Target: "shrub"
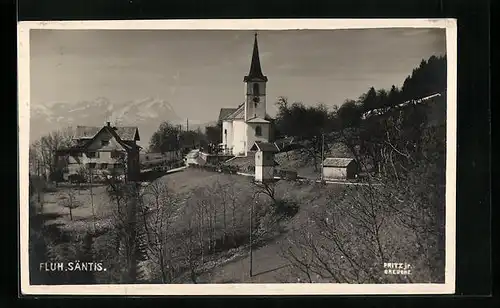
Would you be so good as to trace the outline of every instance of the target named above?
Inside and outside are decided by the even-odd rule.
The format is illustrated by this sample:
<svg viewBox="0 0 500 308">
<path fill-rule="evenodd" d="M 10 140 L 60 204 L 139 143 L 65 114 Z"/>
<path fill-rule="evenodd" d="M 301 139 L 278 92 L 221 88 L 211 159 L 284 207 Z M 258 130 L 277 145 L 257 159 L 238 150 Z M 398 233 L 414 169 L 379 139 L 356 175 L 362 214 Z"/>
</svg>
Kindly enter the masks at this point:
<svg viewBox="0 0 500 308">
<path fill-rule="evenodd" d="M 284 216 L 288 218 L 295 216 L 298 213 L 299 209 L 299 205 L 294 201 L 282 199 L 278 199 L 274 204 L 273 206 L 274 214 L 277 215 Z"/>
<path fill-rule="evenodd" d="M 79 174 L 70 174 L 68 177 L 68 181 L 72 183 L 85 183 L 86 181 L 85 177 L 83 175 Z"/>
</svg>

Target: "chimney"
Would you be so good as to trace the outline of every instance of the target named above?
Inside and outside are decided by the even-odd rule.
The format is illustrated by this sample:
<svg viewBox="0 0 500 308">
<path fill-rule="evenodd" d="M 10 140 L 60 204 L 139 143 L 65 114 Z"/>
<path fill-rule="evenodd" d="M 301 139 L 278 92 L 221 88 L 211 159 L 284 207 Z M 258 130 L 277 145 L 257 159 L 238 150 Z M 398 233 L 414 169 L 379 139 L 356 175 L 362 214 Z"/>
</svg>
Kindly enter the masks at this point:
<svg viewBox="0 0 500 308">
<path fill-rule="evenodd" d="M 110 121 L 106 122 L 107 126 L 110 127 L 110 122 L 108 122 Z"/>
</svg>

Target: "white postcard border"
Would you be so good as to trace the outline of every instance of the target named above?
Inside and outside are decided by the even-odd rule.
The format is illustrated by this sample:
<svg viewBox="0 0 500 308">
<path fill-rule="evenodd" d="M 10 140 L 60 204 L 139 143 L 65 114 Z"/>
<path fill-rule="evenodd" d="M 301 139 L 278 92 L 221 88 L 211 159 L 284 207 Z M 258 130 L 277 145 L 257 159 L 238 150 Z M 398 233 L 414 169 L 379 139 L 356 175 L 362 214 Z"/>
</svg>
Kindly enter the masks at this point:
<svg viewBox="0 0 500 308">
<path fill-rule="evenodd" d="M 224 20 L 147 20 L 87 21 L 31 21 L 18 23 L 18 110 L 20 205 L 20 254 L 21 292 L 26 295 L 216 295 L 351 295 L 451 294 L 455 293 L 456 225 L 456 152 L 457 68 L 457 19 L 234 19 Z M 29 232 L 28 219 L 29 151 L 30 111 L 30 40 L 29 33 L 31 29 L 92 30 L 224 30 L 308 30 L 363 29 L 369 28 L 446 28 L 447 74 L 447 99 L 446 172 L 445 283 L 441 284 L 306 284 L 299 283 L 281 284 L 194 284 L 82 285 L 67 285 L 61 286 L 29 285 L 29 268 L 28 247 Z"/>
</svg>

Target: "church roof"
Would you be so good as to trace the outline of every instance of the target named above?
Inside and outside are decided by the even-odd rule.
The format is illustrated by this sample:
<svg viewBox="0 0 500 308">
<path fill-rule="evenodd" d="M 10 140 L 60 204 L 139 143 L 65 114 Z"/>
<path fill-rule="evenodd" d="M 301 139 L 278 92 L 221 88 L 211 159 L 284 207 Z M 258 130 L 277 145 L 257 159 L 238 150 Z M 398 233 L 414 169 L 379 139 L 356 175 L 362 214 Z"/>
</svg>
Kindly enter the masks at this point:
<svg viewBox="0 0 500 308">
<path fill-rule="evenodd" d="M 238 108 L 222 108 L 220 113 L 219 120 L 226 120 L 243 119 L 244 117 L 244 104 L 242 104 L 237 107 Z M 224 115 L 221 119 L 221 117 L 223 114 L 223 109 L 224 111 Z"/>
<path fill-rule="evenodd" d="M 234 112 L 238 110 L 238 108 L 221 108 L 219 115 L 219 121 L 221 121 L 225 119 L 230 115 L 234 113 Z"/>
<path fill-rule="evenodd" d="M 250 69 L 248 75 L 244 77 L 244 82 L 249 82 L 247 81 L 258 79 L 256 80 L 268 81 L 267 77 L 263 74 L 261 67 L 259 54 L 257 38 L 257 34 L 255 34 L 251 64 Z"/>
</svg>

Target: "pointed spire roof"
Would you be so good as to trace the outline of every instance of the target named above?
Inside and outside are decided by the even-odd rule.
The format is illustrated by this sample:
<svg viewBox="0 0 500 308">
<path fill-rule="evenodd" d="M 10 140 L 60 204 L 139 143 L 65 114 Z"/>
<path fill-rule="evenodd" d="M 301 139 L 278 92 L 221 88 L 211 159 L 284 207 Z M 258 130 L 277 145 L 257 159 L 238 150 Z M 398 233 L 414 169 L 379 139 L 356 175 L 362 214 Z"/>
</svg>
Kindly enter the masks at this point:
<svg viewBox="0 0 500 308">
<path fill-rule="evenodd" d="M 267 78 L 262 72 L 259 55 L 257 36 L 257 33 L 255 33 L 254 43 L 252 57 L 251 63 L 250 70 L 247 76 L 244 77 L 244 82 L 247 82 L 255 79 L 259 79 L 267 82 Z"/>
</svg>

